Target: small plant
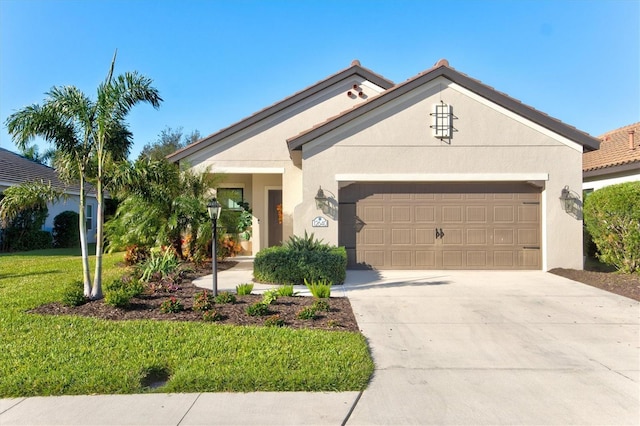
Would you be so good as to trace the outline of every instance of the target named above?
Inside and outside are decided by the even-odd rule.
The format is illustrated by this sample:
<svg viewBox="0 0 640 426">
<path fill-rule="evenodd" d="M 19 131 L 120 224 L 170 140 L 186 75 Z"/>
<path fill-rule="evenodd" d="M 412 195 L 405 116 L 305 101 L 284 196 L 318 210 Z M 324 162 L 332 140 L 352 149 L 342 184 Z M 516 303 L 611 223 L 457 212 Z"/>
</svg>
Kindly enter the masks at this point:
<svg viewBox="0 0 640 426">
<path fill-rule="evenodd" d="M 325 280 L 315 281 L 308 282 L 307 279 L 303 279 L 306 286 L 310 291 L 312 295 L 316 298 L 329 298 L 331 291 L 331 283 Z"/>
<path fill-rule="evenodd" d="M 331 250 L 331 245 L 324 243 L 322 239 L 316 239 L 313 233 L 307 235 L 307 231 L 305 230 L 304 236 L 291 236 L 285 245 L 290 249 L 297 251 L 327 251 Z"/>
<path fill-rule="evenodd" d="M 246 309 L 246 313 L 251 316 L 264 316 L 268 315 L 269 311 L 268 305 L 267 305 L 263 303 L 259 302 L 254 304 L 247 307 Z"/>
<path fill-rule="evenodd" d="M 62 303 L 67 306 L 79 306 L 86 303 L 88 300 L 84 293 L 83 285 L 81 281 L 74 281 L 66 286 L 62 298 Z"/>
<path fill-rule="evenodd" d="M 122 308 L 129 307 L 131 298 L 140 295 L 144 290 L 144 285 L 137 280 L 129 276 L 124 276 L 123 278 L 114 280 L 105 285 L 105 296 L 104 300 L 106 304 L 115 307 Z"/>
<path fill-rule="evenodd" d="M 195 295 L 193 306 L 193 311 L 208 311 L 212 309 L 214 304 L 214 299 L 212 295 L 205 290 L 200 292 Z"/>
<path fill-rule="evenodd" d="M 293 285 L 283 285 L 277 289 L 278 293 L 278 296 L 285 297 L 292 297 L 297 295 L 298 293 L 294 291 L 294 289 Z"/>
<path fill-rule="evenodd" d="M 152 252 L 150 257 L 142 266 L 142 275 L 141 280 L 147 282 L 151 280 L 151 278 L 158 274 L 162 277 L 165 277 L 176 270 L 179 266 L 179 262 L 173 250 L 165 248 L 158 253 L 156 252 Z"/>
<path fill-rule="evenodd" d="M 330 328 L 337 328 L 341 327 L 341 324 L 336 320 L 328 320 L 327 322 L 327 326 Z"/>
<path fill-rule="evenodd" d="M 119 289 L 110 291 L 106 291 L 104 297 L 104 301 L 107 305 L 119 308 L 125 308 L 129 306 L 132 296 L 124 287 Z"/>
<path fill-rule="evenodd" d="M 277 289 L 271 289 L 264 292 L 263 295 L 262 303 L 266 305 L 269 305 L 275 301 L 279 297 Z"/>
<path fill-rule="evenodd" d="M 307 320 L 316 318 L 316 309 L 312 306 L 307 306 L 298 311 L 297 316 L 298 319 L 302 319 Z"/>
<path fill-rule="evenodd" d="M 236 287 L 236 291 L 238 295 L 250 295 L 252 291 L 254 286 L 253 283 L 243 283 L 245 284 L 240 284 Z"/>
<path fill-rule="evenodd" d="M 221 321 L 223 318 L 221 314 L 216 310 L 215 309 L 211 309 L 204 312 L 202 317 L 203 321 L 210 322 L 214 322 Z"/>
<path fill-rule="evenodd" d="M 221 292 L 214 298 L 215 302 L 215 303 L 224 304 L 231 304 L 236 303 L 236 296 L 229 292 L 224 291 L 226 292 Z"/>
<path fill-rule="evenodd" d="M 324 299 L 318 299 L 313 303 L 312 307 L 317 311 L 329 312 L 330 310 L 330 305 L 328 301 Z"/>
<path fill-rule="evenodd" d="M 181 302 L 174 297 L 172 297 L 169 299 L 164 301 L 160 306 L 160 311 L 163 313 L 176 313 L 180 312 L 184 310 L 184 307 Z"/>
<path fill-rule="evenodd" d="M 147 260 L 150 254 L 149 249 L 143 246 L 135 245 L 125 247 L 127 248 L 124 257 L 124 261 L 126 265 L 130 266 L 139 264 Z"/>
<path fill-rule="evenodd" d="M 285 322 L 278 313 L 270 316 L 265 319 L 264 324 L 265 326 L 270 327 L 283 327 L 285 324 Z"/>
</svg>

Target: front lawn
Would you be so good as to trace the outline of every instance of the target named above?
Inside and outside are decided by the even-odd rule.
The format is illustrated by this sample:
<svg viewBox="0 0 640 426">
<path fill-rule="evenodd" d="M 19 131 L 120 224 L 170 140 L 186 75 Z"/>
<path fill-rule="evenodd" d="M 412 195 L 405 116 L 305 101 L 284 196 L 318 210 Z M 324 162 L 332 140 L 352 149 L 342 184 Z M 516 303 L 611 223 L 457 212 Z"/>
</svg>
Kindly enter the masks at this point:
<svg viewBox="0 0 640 426">
<path fill-rule="evenodd" d="M 60 300 L 66 283 L 81 279 L 81 259 L 74 250 L 45 250 L 41 251 L 0 255 L 0 397 L 47 395 L 157 392 L 343 391 L 364 389 L 373 371 L 373 364 L 364 338 L 359 333 L 281 328 L 228 326 L 211 323 L 141 320 L 129 321 L 112 321 L 72 316 L 44 316 L 25 313 L 39 305 Z M 124 271 L 118 264 L 122 259 L 122 254 L 104 255 L 104 282 L 120 277 Z M 148 386 L 154 381 L 161 381 L 168 375 L 168 380 L 164 386 Z"/>
</svg>

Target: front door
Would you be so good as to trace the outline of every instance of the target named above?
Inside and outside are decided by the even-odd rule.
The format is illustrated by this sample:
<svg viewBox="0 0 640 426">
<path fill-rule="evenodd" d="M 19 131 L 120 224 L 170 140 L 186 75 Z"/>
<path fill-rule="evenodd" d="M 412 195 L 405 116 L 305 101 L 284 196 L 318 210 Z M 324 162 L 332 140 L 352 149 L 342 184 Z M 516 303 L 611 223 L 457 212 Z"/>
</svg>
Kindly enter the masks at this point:
<svg viewBox="0 0 640 426">
<path fill-rule="evenodd" d="M 268 247 L 281 245 L 283 236 L 283 228 L 282 224 L 283 222 L 282 199 L 282 190 L 268 190 Z"/>
</svg>

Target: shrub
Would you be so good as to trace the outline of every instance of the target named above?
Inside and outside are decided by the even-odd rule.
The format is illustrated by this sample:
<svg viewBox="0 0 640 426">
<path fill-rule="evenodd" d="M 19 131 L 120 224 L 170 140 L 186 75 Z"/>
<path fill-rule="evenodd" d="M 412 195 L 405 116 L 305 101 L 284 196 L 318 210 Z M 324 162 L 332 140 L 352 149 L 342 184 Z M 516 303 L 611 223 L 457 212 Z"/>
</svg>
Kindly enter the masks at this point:
<svg viewBox="0 0 640 426">
<path fill-rule="evenodd" d="M 330 312 L 330 305 L 328 301 L 324 299 L 317 299 L 312 306 L 316 311 Z"/>
<path fill-rule="evenodd" d="M 322 250 L 295 250 L 285 246 L 276 246 L 264 249 L 257 253 L 254 262 L 254 277 L 261 282 L 284 284 L 302 285 L 305 278 L 312 280 L 326 280 L 333 283 L 343 283 L 346 276 L 347 255 L 344 247 L 333 247 L 326 251 Z"/>
<path fill-rule="evenodd" d="M 311 319 L 315 319 L 316 317 L 316 309 L 312 306 L 307 306 L 298 311 L 297 316 L 298 319 L 302 319 L 306 320 Z"/>
<path fill-rule="evenodd" d="M 219 321 L 223 319 L 223 317 L 218 311 L 214 309 L 211 309 L 204 312 L 202 317 L 203 321 L 211 322 L 215 322 Z"/>
<path fill-rule="evenodd" d="M 181 302 L 174 297 L 171 297 L 171 298 L 161 303 L 160 310 L 163 313 L 176 313 L 180 312 L 184 310 L 184 307 Z"/>
<path fill-rule="evenodd" d="M 66 286 L 62 298 L 62 303 L 67 306 L 79 306 L 87 302 L 88 298 L 84 294 L 84 289 L 82 281 L 74 281 Z"/>
<path fill-rule="evenodd" d="M 243 283 L 245 284 L 240 284 L 236 287 L 236 291 L 238 295 L 247 295 L 251 294 L 252 291 L 254 286 L 253 283 Z"/>
<path fill-rule="evenodd" d="M 52 237 L 50 233 L 40 229 L 44 224 L 49 211 L 45 206 L 42 206 L 24 210 L 17 214 L 16 217 L 7 224 L 3 232 L 2 239 L 2 250 L 9 251 L 27 251 L 31 250 L 51 248 L 52 244 Z"/>
<path fill-rule="evenodd" d="M 288 248 L 295 251 L 322 251 L 326 252 L 331 250 L 331 246 L 323 242 L 323 240 L 319 240 L 315 238 L 312 232 L 309 236 L 305 229 L 304 237 L 296 236 L 291 236 L 285 245 Z"/>
<path fill-rule="evenodd" d="M 114 280 L 109 283 L 105 284 L 105 296 L 104 300 L 107 305 L 123 308 L 129 306 L 131 298 L 140 295 L 144 290 L 144 286 L 137 280 L 130 277 L 123 277 L 125 278 Z"/>
<path fill-rule="evenodd" d="M 640 271 L 640 182 L 628 182 L 622 184 L 607 186 L 592 193 L 586 198 L 584 206 L 584 217 L 588 232 L 592 235 L 593 239 L 600 253 L 598 257 L 604 262 L 613 265 L 622 272 L 629 273 Z"/>
<path fill-rule="evenodd" d="M 143 246 L 135 245 L 130 245 L 132 246 L 127 246 L 124 258 L 124 261 L 126 265 L 130 266 L 142 263 L 148 259 L 150 252 L 148 248 Z"/>
<path fill-rule="evenodd" d="M 293 285 L 285 285 L 287 284 L 280 286 L 277 290 L 278 296 L 285 297 L 292 297 L 297 295 L 298 293 L 294 291 L 294 289 Z"/>
<path fill-rule="evenodd" d="M 269 314 L 269 310 L 268 305 L 264 305 L 266 304 L 259 302 L 254 304 L 247 307 L 246 309 L 246 313 L 251 316 L 265 316 Z"/>
<path fill-rule="evenodd" d="M 211 293 L 208 293 L 205 289 L 204 291 L 197 293 L 194 298 L 193 309 L 195 311 L 207 311 L 212 309 L 214 305 L 214 299 Z"/>
<path fill-rule="evenodd" d="M 266 305 L 268 305 L 277 300 L 278 296 L 279 296 L 278 291 L 278 289 L 271 289 L 264 292 L 263 295 L 262 303 Z"/>
<path fill-rule="evenodd" d="M 304 281 L 305 285 L 310 291 L 312 295 L 316 298 L 329 298 L 331 291 L 331 283 L 324 280 L 318 281 L 308 281 L 305 279 Z"/>
<path fill-rule="evenodd" d="M 58 248 L 77 247 L 80 241 L 79 228 L 79 217 L 78 213 L 71 211 L 64 211 L 56 216 L 54 219 L 54 223 L 52 235 L 54 247 Z"/>
<path fill-rule="evenodd" d="M 223 304 L 236 303 L 236 296 L 229 292 L 224 291 L 226 292 L 220 292 L 214 299 L 216 303 Z"/>
<path fill-rule="evenodd" d="M 264 325 L 268 327 L 283 327 L 285 324 L 285 322 L 278 313 L 265 318 Z"/>
<path fill-rule="evenodd" d="M 158 252 L 152 252 L 149 258 L 142 266 L 142 275 L 141 279 L 147 283 L 156 273 L 164 277 L 175 271 L 179 265 L 178 259 L 173 250 L 169 249 L 165 249 Z"/>
</svg>

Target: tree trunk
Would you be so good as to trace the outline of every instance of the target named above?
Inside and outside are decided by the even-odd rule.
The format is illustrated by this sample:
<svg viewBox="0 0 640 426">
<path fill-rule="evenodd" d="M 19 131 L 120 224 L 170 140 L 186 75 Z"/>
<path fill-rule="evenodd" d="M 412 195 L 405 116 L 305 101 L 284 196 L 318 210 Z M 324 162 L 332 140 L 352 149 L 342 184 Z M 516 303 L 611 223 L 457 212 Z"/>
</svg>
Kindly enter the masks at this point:
<svg viewBox="0 0 640 426">
<path fill-rule="evenodd" d="M 81 172 L 80 181 L 80 186 L 79 195 L 80 199 L 79 206 L 79 228 L 82 259 L 84 294 L 86 298 L 91 296 L 91 282 L 87 239 L 86 226 L 86 197 L 84 185 L 84 179 Z"/>
<path fill-rule="evenodd" d="M 102 263 L 103 241 L 103 223 L 104 201 L 101 160 L 99 157 L 98 162 L 97 196 L 98 206 L 97 205 L 96 235 L 96 261 L 93 287 L 91 293 L 91 299 L 100 299 L 103 297 L 102 288 Z"/>
</svg>

